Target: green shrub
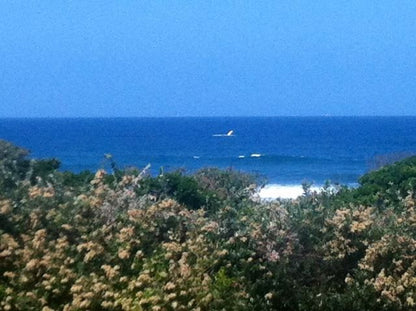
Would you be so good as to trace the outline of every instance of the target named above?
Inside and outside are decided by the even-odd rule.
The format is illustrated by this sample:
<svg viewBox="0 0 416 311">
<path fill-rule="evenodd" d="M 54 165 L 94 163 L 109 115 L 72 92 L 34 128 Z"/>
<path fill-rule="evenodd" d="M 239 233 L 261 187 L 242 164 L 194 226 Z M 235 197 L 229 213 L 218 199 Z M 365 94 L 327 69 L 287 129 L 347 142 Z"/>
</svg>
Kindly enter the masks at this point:
<svg viewBox="0 0 416 311">
<path fill-rule="evenodd" d="M 336 192 L 327 187 L 322 194 L 308 193 L 298 199 L 267 202 L 258 201 L 253 194 L 257 188 L 255 177 L 229 170 L 204 169 L 194 174 L 172 172 L 155 177 L 143 176 L 136 170 L 116 170 L 115 162 L 109 175 L 103 171 L 74 173 L 58 171 L 59 162 L 55 160 L 28 160 L 26 151 L 5 142 L 0 142 L 4 157 L 1 161 L 0 190 L 0 310 L 121 310 L 283 310 L 287 311 L 326 310 L 416 310 L 416 202 L 414 194 L 416 159 L 411 158 L 363 176 L 357 189 L 340 188 Z"/>
<path fill-rule="evenodd" d="M 396 202 L 402 198 L 407 196 L 409 192 L 414 192 L 416 189 L 416 156 L 414 156 L 381 168 L 375 171 L 370 172 L 364 175 L 359 179 L 360 187 L 355 190 L 354 197 L 357 199 L 365 200 L 367 202 L 375 202 L 378 200 L 388 199 Z"/>
</svg>

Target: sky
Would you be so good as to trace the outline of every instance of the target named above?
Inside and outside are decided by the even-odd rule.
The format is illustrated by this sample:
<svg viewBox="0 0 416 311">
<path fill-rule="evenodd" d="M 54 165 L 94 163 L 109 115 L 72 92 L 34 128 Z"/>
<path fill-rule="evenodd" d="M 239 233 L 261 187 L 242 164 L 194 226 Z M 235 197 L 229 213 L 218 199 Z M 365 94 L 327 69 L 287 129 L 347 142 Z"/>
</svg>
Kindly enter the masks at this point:
<svg viewBox="0 0 416 311">
<path fill-rule="evenodd" d="M 130 117 L 233 116 L 416 115 L 416 1 L 341 1 L 282 0 L 268 1 L 183 1 L 122 1 L 95 1 L 18 0 L 0 2 L 0 117 Z"/>
</svg>

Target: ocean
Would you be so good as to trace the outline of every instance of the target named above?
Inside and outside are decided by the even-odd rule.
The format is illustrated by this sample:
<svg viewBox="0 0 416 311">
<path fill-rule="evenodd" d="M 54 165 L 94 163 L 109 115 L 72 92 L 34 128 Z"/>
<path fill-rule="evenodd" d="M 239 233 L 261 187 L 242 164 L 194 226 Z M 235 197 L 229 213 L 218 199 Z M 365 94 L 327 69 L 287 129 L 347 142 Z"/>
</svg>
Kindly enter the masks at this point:
<svg viewBox="0 0 416 311">
<path fill-rule="evenodd" d="M 168 171 L 182 168 L 191 173 L 203 167 L 212 167 L 229 168 L 262 175 L 267 178 L 269 184 L 290 187 L 307 181 L 319 186 L 327 181 L 348 185 L 356 184 L 359 177 L 372 167 L 377 157 L 394 154 L 411 154 L 416 152 L 416 117 L 222 117 L 220 118 L 126 118 L 56 119 L 0 119 L 0 138 L 10 141 L 31 151 L 31 156 L 37 158 L 58 158 L 62 163 L 61 169 L 78 172 L 84 170 L 96 170 L 100 168 L 108 168 L 108 164 L 104 159 L 104 154 L 110 153 L 120 168 L 131 166 L 141 168 L 151 163 L 151 174 L 158 174 L 161 169 Z M 234 131 L 232 135 L 226 135 L 230 130 Z"/>
</svg>

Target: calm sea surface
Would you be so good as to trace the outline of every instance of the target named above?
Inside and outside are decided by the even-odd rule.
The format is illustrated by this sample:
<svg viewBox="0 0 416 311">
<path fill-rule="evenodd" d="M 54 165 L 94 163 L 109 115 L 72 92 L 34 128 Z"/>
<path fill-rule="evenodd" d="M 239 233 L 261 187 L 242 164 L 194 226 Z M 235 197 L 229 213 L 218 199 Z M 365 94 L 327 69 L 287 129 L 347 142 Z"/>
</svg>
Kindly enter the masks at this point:
<svg viewBox="0 0 416 311">
<path fill-rule="evenodd" d="M 375 156 L 393 153 L 416 153 L 416 117 L 271 117 L 269 118 L 143 118 L 99 119 L 0 119 L 0 137 L 32 151 L 32 157 L 45 158 L 57 157 L 62 163 L 62 169 L 75 171 L 94 170 L 107 167 L 104 158 L 104 153 L 111 153 L 120 167 L 132 166 L 143 167 L 150 163 L 152 173 L 156 174 L 162 166 L 165 171 L 183 167 L 190 172 L 202 167 L 214 166 L 264 174 L 270 183 L 287 184 L 298 184 L 307 180 L 319 185 L 328 180 L 345 184 L 355 184 L 359 176 L 369 170 L 369 164 Z M 225 134 L 230 130 L 234 131 L 234 136 L 223 136 L 215 134 Z"/>
</svg>

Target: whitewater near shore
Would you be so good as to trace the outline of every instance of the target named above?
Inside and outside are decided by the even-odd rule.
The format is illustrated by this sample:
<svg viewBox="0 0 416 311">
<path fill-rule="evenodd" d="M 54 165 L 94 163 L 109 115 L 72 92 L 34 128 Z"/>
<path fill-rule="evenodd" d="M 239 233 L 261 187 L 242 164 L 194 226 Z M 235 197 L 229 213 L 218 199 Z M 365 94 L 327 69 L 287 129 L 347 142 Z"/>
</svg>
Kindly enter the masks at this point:
<svg viewBox="0 0 416 311">
<path fill-rule="evenodd" d="M 274 184 L 270 184 L 259 190 L 258 194 L 261 199 L 268 200 L 279 199 L 277 198 L 284 199 L 294 199 L 304 194 L 304 190 L 302 185 L 288 185 Z M 322 187 L 316 186 L 312 186 L 310 189 L 311 192 L 318 192 L 322 191 Z"/>
</svg>

